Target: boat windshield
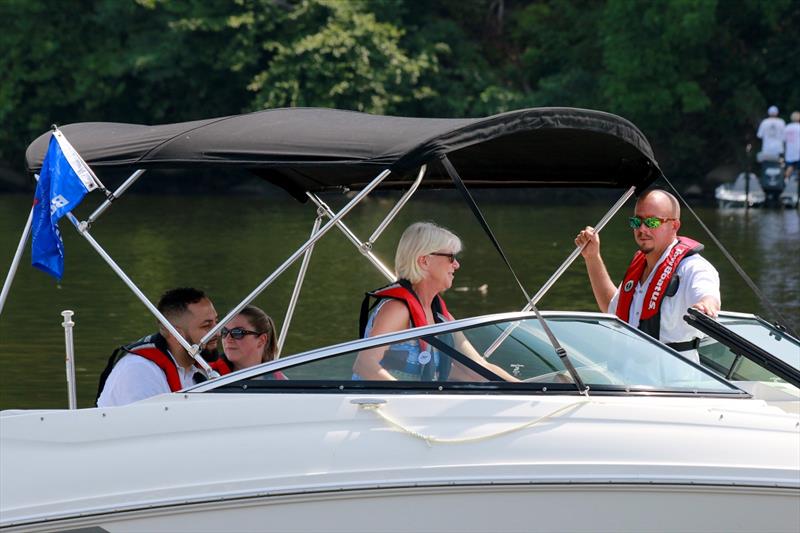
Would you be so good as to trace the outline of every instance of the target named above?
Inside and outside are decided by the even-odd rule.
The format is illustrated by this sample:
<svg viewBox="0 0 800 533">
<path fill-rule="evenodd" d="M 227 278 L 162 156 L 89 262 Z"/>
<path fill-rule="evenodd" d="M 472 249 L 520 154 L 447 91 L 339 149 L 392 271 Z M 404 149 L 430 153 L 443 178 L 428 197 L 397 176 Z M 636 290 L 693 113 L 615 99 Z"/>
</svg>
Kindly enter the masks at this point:
<svg viewBox="0 0 800 533">
<path fill-rule="evenodd" d="M 775 357 L 786 363 L 795 369 L 800 371 L 800 343 L 795 339 L 783 331 L 754 316 L 750 317 L 727 316 L 723 314 L 718 318 L 718 322 L 737 334 L 765 350 Z"/>
<path fill-rule="evenodd" d="M 797 375 L 800 371 L 800 342 L 784 331 L 753 315 L 722 312 L 715 321 L 727 329 L 721 333 L 731 332 L 736 336 L 756 347 L 763 352 L 754 354 L 747 351 L 746 347 L 737 350 L 736 338 L 730 339 L 730 335 L 724 335 L 712 329 L 707 331 L 711 336 L 703 338 L 698 349 L 702 364 L 733 380 L 740 381 L 754 381 L 780 383 L 786 383 L 789 374 L 796 377 L 791 381 L 797 382 Z M 744 354 L 739 358 L 738 353 Z"/>
<path fill-rule="evenodd" d="M 342 391 L 371 388 L 425 389 L 443 391 L 498 389 L 526 389 L 540 392 L 577 391 L 570 375 L 536 317 L 522 319 L 486 321 L 476 325 L 469 322 L 465 326 L 439 325 L 342 345 L 339 350 L 318 351 L 291 357 L 250 370 L 237 381 L 226 378 L 216 387 L 202 388 L 213 392 L 253 392 L 270 389 L 310 388 L 325 382 L 331 389 Z M 545 319 L 585 383 L 593 391 L 626 392 L 660 392 L 698 394 L 745 394 L 712 373 L 690 362 L 638 331 L 611 316 L 558 316 Z M 487 360 L 481 356 L 497 339 L 504 339 Z M 392 342 L 379 342 L 388 337 Z"/>
</svg>

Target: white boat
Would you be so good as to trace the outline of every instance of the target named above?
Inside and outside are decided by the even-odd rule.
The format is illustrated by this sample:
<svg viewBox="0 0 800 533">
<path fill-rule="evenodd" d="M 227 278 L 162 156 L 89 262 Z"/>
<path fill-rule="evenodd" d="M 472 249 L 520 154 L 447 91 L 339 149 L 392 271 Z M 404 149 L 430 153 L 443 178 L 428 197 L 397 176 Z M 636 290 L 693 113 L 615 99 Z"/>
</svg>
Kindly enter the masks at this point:
<svg viewBox="0 0 800 533">
<path fill-rule="evenodd" d="M 779 200 L 784 207 L 797 209 L 800 205 L 800 194 L 798 184 L 798 171 L 795 170 L 786 180 L 786 185 L 782 192 L 780 193 Z"/>
<path fill-rule="evenodd" d="M 766 201 L 766 195 L 757 176 L 753 173 L 743 173 L 739 174 L 733 183 L 724 183 L 715 188 L 715 197 L 718 203 L 719 207 L 731 207 L 760 206 Z"/>
<path fill-rule="evenodd" d="M 800 520 L 798 419 L 725 383 L 607 314 L 544 314 L 591 392 L 580 395 L 534 315 L 520 313 L 477 318 L 355 342 L 291 357 L 205 383 L 181 394 L 165 395 L 120 408 L 2 413 L 2 525 L 10 530 L 58 531 L 98 527 L 106 531 L 254 531 L 266 528 L 281 531 L 376 531 L 380 530 L 505 531 L 554 530 L 587 531 L 763 530 L 792 532 Z M 441 382 L 378 383 L 349 381 L 353 359 L 361 349 L 423 336 L 432 344 L 458 329 L 482 349 L 511 325 L 518 326 L 491 359 L 528 381 L 515 385 L 496 378 L 477 383 Z M 286 381 L 260 379 L 278 369 L 290 379 Z"/>
<path fill-rule="evenodd" d="M 521 312 L 475 317 L 312 350 L 119 408 L 0 412 L 0 527 L 5 531 L 582 531 L 798 531 L 800 519 L 800 417 L 782 405 L 755 398 L 720 375 L 724 368 L 699 366 L 609 314 L 539 311 L 535 305 L 581 251 L 575 250 Z M 308 197 L 328 222 L 316 220 L 310 238 L 219 323 L 231 318 L 335 226 L 388 278 L 394 276 L 372 252 L 370 245 L 398 210 L 394 209 L 367 241 L 358 240 L 341 218 L 377 186 L 407 187 L 398 209 L 420 185 L 457 187 L 558 185 L 617 187 L 625 192 L 596 227 L 600 229 L 634 192 L 661 176 L 646 139 L 630 122 L 596 111 L 555 108 L 516 111 L 484 119 L 411 119 L 314 109 L 276 110 L 222 119 L 152 127 L 101 123 L 67 126 L 62 131 L 95 170 L 137 170 L 114 194 L 118 197 L 145 169 L 189 165 L 227 165 L 251 170 L 300 198 Z M 352 365 L 359 352 L 419 338 L 438 349 L 441 364 L 469 366 L 483 378 L 475 381 L 353 381 Z M 508 383 L 454 349 L 453 334 L 464 335 L 479 352 L 523 381 Z M 110 202 L 104 202 L 87 221 L 72 220 L 81 233 L 150 309 L 151 305 L 88 232 Z M 361 190 L 335 215 L 316 193 L 345 186 Z M 28 150 L 28 168 L 37 171 L 48 137 L 42 136 Z M 777 379 L 794 379 L 791 370 L 780 367 Z M 200 346 L 187 346 L 201 365 Z M 736 357 L 747 357 L 747 346 L 734 348 Z M 800 347 L 788 332 L 780 342 Z M 279 370 L 288 380 L 268 379 Z M 576 143 L 585 157 L 574 158 Z"/>
</svg>

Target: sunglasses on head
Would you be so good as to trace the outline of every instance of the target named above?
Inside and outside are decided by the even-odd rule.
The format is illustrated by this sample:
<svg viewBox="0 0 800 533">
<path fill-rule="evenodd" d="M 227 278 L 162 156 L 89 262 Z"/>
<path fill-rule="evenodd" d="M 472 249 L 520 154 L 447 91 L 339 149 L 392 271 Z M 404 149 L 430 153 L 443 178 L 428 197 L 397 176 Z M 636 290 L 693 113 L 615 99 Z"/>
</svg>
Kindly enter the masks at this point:
<svg viewBox="0 0 800 533">
<path fill-rule="evenodd" d="M 458 260 L 457 254 L 453 253 L 435 252 L 431 252 L 433 253 L 427 254 L 430 255 L 444 257 L 448 258 L 449 262 L 449 263 L 453 263 L 454 261 Z"/>
<path fill-rule="evenodd" d="M 637 216 L 629 217 L 629 226 L 633 229 L 638 229 L 643 222 L 649 229 L 655 229 L 661 226 L 665 222 L 674 220 L 678 220 L 675 218 L 665 218 L 654 216 L 644 218 Z"/>
<path fill-rule="evenodd" d="M 229 335 L 235 340 L 239 340 L 243 339 L 246 335 L 260 335 L 260 333 L 242 328 L 238 327 L 230 329 L 224 327 L 220 329 L 220 334 L 223 339 Z"/>
</svg>

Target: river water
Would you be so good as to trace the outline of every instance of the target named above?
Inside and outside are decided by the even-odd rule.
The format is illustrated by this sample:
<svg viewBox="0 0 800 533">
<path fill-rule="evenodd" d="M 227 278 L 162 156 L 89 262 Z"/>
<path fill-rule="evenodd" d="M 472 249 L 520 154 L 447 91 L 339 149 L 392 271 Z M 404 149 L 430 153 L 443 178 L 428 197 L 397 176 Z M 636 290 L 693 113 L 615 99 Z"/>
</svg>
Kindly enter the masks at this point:
<svg viewBox="0 0 800 533">
<path fill-rule="evenodd" d="M 309 236 L 316 209 L 276 194 L 157 196 L 132 194 L 115 203 L 92 229 L 92 234 L 153 303 L 168 287 L 193 286 L 206 290 L 222 317 L 285 260 Z M 113 349 L 155 330 L 155 322 L 149 312 L 65 219 L 61 225 L 66 251 L 66 273 L 60 284 L 31 266 L 28 245 L 0 320 L 0 408 L 62 408 L 67 406 L 61 310 L 74 309 L 78 403 L 82 408 L 93 405 L 98 376 Z M 599 220 L 616 197 L 606 191 L 566 202 L 558 191 L 524 192 L 475 191 L 475 197 L 526 289 L 533 295 L 572 251 L 576 231 Z M 417 194 L 375 244 L 374 252 L 391 268 L 397 238 L 410 222 L 429 219 L 451 228 L 466 244 L 454 287 L 447 294 L 448 308 L 458 317 L 521 309 L 525 302 L 522 293 L 466 205 L 452 191 Z M 287 355 L 356 338 L 362 293 L 387 282 L 338 230 L 332 230 L 316 245 L 283 354 Z M 696 212 L 794 329 L 800 327 L 800 223 L 797 210 L 726 210 L 695 208 Z M 720 271 L 724 309 L 770 315 L 691 214 L 684 210 L 682 233 L 707 244 L 704 254 Z M 597 310 L 581 259 L 577 260 L 540 302 L 539 309 Z M 0 195 L 0 271 L 4 280 L 30 207 L 31 196 Z M 603 230 L 603 254 L 613 280 L 619 281 L 635 248 L 626 222 L 633 200 Z M 366 240 L 399 195 L 385 193 L 353 210 L 344 220 L 359 237 Z M 292 266 L 253 302 L 271 313 L 281 327 L 300 262 Z M 324 197 L 335 211 L 347 201 L 342 195 Z M 82 220 L 96 207 L 87 200 L 76 212 Z"/>
</svg>

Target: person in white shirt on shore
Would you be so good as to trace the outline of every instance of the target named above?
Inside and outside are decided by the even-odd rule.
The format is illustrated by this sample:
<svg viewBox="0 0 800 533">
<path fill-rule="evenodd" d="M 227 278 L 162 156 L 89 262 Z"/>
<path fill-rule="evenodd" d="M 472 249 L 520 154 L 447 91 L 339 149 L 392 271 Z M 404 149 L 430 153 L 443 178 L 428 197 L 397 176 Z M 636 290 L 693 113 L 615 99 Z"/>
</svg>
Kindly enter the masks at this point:
<svg viewBox="0 0 800 533">
<path fill-rule="evenodd" d="M 784 131 L 786 174 L 787 179 L 793 172 L 797 171 L 800 160 L 800 111 L 794 111 L 791 115 L 791 123 L 787 125 Z"/>
<path fill-rule="evenodd" d="M 778 117 L 779 109 L 775 106 L 770 106 L 768 110 L 768 117 L 762 120 L 757 131 L 757 137 L 762 140 L 762 149 L 761 151 L 762 157 L 777 160 L 783 152 L 784 148 L 784 134 L 785 124 L 784 120 Z"/>
</svg>

